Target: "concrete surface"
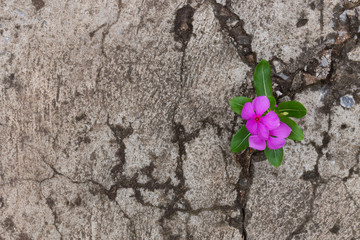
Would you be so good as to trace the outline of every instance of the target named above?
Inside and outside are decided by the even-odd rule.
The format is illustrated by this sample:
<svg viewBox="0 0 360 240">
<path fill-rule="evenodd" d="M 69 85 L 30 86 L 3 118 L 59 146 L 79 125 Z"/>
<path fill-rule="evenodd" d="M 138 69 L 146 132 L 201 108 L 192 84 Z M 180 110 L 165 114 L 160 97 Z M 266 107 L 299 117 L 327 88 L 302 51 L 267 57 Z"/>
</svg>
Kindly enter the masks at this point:
<svg viewBox="0 0 360 240">
<path fill-rule="evenodd" d="M 0 2 L 0 150 L 0 239 L 325 239 L 360 239 L 360 178 L 359 174 L 360 148 L 360 84 L 359 1 L 335 0 L 272 0 L 236 1 L 228 0 L 166 1 L 144 0 L 61 1 L 39 0 L 16 1 L 5 0 Z M 263 153 L 249 151 L 236 155 L 230 153 L 229 140 L 244 122 L 230 110 L 228 100 L 239 95 L 254 97 L 252 74 L 255 64 L 264 57 L 272 63 L 272 78 L 278 102 L 293 99 L 303 102 L 309 114 L 298 122 L 304 128 L 305 138 L 300 144 L 287 140 L 283 165 L 277 169 L 266 163 Z"/>
</svg>

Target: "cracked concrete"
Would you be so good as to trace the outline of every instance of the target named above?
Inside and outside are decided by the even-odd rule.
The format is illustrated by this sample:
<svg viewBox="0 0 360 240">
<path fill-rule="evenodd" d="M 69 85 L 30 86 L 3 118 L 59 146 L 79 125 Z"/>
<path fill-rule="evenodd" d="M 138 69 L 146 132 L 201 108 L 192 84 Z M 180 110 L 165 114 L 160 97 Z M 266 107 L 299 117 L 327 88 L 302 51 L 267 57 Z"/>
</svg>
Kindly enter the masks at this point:
<svg viewBox="0 0 360 240">
<path fill-rule="evenodd" d="M 143 0 L 65 1 L 5 1 L 0 2 L 0 131 L 0 239 L 352 239 L 360 239 L 360 160 L 359 119 L 360 86 L 359 1 L 335 0 L 315 0 L 297 1 L 275 0 L 236 1 L 228 0 L 164 1 Z M 273 87 L 278 101 L 295 100 L 302 102 L 308 110 L 307 116 L 297 122 L 304 128 L 305 139 L 300 143 L 287 140 L 283 165 L 277 169 L 266 163 L 264 153 L 251 150 L 235 155 L 231 153 L 229 145 L 232 136 L 244 122 L 230 110 L 228 100 L 235 96 L 255 97 L 252 75 L 255 63 L 263 58 L 268 59 L 272 66 Z M 343 96 L 351 96 L 355 103 L 346 108 L 340 103 Z"/>
</svg>

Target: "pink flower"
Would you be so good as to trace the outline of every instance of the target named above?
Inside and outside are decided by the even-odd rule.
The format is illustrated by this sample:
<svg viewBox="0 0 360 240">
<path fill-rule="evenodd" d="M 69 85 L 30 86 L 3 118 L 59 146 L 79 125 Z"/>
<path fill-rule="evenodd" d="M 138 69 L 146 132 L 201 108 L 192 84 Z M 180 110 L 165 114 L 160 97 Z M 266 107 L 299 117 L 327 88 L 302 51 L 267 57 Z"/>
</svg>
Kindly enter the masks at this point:
<svg viewBox="0 0 360 240">
<path fill-rule="evenodd" d="M 285 143 L 285 138 L 288 137 L 291 132 L 291 128 L 284 123 L 280 122 L 279 118 L 275 112 L 273 111 L 268 112 L 265 116 L 261 117 L 268 109 L 270 107 L 270 103 L 269 99 L 265 96 L 258 96 L 251 102 L 253 103 L 247 102 L 244 106 L 241 113 L 241 117 L 247 121 L 246 126 L 247 130 L 253 135 L 249 137 L 249 147 L 259 150 L 264 150 L 266 147 L 266 140 L 268 148 L 273 150 L 278 149 L 283 147 Z"/>
<path fill-rule="evenodd" d="M 266 147 L 266 141 L 267 143 L 268 148 L 274 150 L 282 148 L 285 145 L 286 139 L 290 134 L 291 132 L 291 128 L 284 123 L 280 122 L 280 126 L 277 128 L 269 131 L 269 135 L 268 139 L 263 139 L 261 138 L 257 135 L 253 135 L 249 137 L 249 146 L 252 148 L 259 150 L 264 150 Z"/>
</svg>

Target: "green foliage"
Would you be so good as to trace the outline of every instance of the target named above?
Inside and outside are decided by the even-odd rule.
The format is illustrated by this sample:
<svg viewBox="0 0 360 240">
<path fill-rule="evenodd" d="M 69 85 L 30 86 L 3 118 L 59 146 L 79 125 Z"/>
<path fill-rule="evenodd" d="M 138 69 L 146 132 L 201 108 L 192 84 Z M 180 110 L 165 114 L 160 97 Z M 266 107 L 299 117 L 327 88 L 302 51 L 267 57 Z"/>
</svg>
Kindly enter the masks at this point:
<svg viewBox="0 0 360 240">
<path fill-rule="evenodd" d="M 279 167 L 281 165 L 283 158 L 283 148 L 278 149 L 274 150 L 272 150 L 268 148 L 267 147 L 264 151 L 267 158 L 271 165 L 276 166 L 274 167 Z"/>
<path fill-rule="evenodd" d="M 252 100 L 252 99 L 245 97 L 235 97 L 230 100 L 230 105 L 233 111 L 238 114 L 241 115 L 241 112 L 245 103 L 253 101 Z"/>
<path fill-rule="evenodd" d="M 251 134 L 248 131 L 244 125 L 233 137 L 231 141 L 231 151 L 235 153 L 236 153 L 240 152 L 248 147 L 249 147 L 249 143 L 248 139 Z"/>
<path fill-rule="evenodd" d="M 301 118 L 305 116 L 307 112 L 306 108 L 299 102 L 295 101 L 289 101 L 285 102 L 279 103 L 277 107 L 276 108 L 276 112 L 281 116 L 292 117 L 297 118 Z"/>
<path fill-rule="evenodd" d="M 258 96 L 262 96 L 273 97 L 272 88 L 272 83 L 270 77 L 271 68 L 269 62 L 265 60 L 261 60 L 261 62 L 256 66 L 254 74 L 254 85 L 257 95 Z"/>
<path fill-rule="evenodd" d="M 288 117 L 300 118 L 304 117 L 307 112 L 306 108 L 300 103 L 296 101 L 280 102 L 276 107 L 276 100 L 273 95 L 271 77 L 270 79 L 271 68 L 269 62 L 265 60 L 261 60 L 256 67 L 254 73 L 254 85 L 257 96 L 266 96 L 270 102 L 270 108 L 263 114 L 262 118 L 270 111 L 275 111 L 281 121 L 290 127 L 292 131 L 287 138 L 296 141 L 300 141 L 304 139 L 304 134 L 301 128 L 292 120 Z M 233 137 L 231 141 L 231 152 L 237 153 L 242 151 L 249 147 L 249 138 L 251 135 L 244 125 Z M 281 165 L 283 158 L 283 148 L 272 150 L 267 147 L 264 151 L 267 158 L 271 165 L 278 167 Z M 246 102 L 252 102 L 252 99 L 245 97 L 235 97 L 230 100 L 230 105 L 233 111 L 240 115 Z"/>
<path fill-rule="evenodd" d="M 268 97 L 270 102 L 270 110 L 274 110 L 276 106 L 276 100 L 273 96 L 269 96 L 271 97 Z"/>
</svg>

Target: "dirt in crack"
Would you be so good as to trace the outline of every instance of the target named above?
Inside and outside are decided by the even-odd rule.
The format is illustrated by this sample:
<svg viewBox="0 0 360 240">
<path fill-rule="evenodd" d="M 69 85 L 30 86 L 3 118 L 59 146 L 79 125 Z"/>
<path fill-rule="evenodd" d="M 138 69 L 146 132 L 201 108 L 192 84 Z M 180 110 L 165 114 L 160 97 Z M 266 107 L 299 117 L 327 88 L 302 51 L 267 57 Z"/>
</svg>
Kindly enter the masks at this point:
<svg viewBox="0 0 360 240">
<path fill-rule="evenodd" d="M 108 122 L 109 123 L 107 123 L 113 133 L 114 136 L 116 140 L 117 146 L 118 144 L 118 149 L 116 153 L 117 158 L 119 159 L 119 163 L 111 169 L 111 172 L 115 177 L 122 174 L 125 162 L 125 151 L 126 147 L 123 141 L 126 137 L 130 136 L 133 132 L 133 128 L 130 126 L 127 128 L 125 128 L 120 125 L 113 125 Z"/>
<path fill-rule="evenodd" d="M 215 2 L 214 3 L 214 13 L 220 24 L 222 30 L 224 30 L 233 40 L 232 42 L 237 50 L 238 54 L 242 60 L 250 66 L 255 68 L 256 58 L 256 54 L 252 50 L 251 44 L 252 42 L 252 36 L 247 33 L 244 28 L 244 23 L 239 17 L 239 16 L 232 12 L 227 7 Z"/>
<path fill-rule="evenodd" d="M 252 149 L 248 148 L 246 151 L 241 154 L 236 155 L 236 159 L 241 166 L 242 168 L 239 178 L 239 179 L 236 185 L 237 197 L 236 196 L 235 206 L 237 206 L 237 208 L 241 210 L 242 219 L 241 221 L 241 225 L 237 227 L 242 234 L 244 239 L 246 240 L 247 236 L 246 228 L 245 224 L 246 216 L 246 204 L 250 187 L 252 183 L 253 175 L 252 154 L 253 156 L 254 151 Z"/>
<path fill-rule="evenodd" d="M 187 133 L 184 126 L 180 123 L 174 122 L 172 123 L 173 133 L 172 143 L 177 143 L 178 147 L 178 153 L 176 170 L 175 171 L 176 177 L 179 181 L 179 184 L 173 188 L 175 195 L 172 201 L 168 205 L 165 212 L 160 220 L 160 224 L 163 225 L 164 219 L 168 219 L 177 211 L 176 206 L 179 202 L 183 206 L 183 210 L 191 211 L 192 209 L 189 203 L 184 197 L 188 189 L 186 187 L 184 174 L 183 167 L 183 158 L 186 154 L 185 144 L 189 142 L 198 137 L 200 133 L 200 128 L 190 133 Z"/>
<path fill-rule="evenodd" d="M 45 6 L 45 2 L 42 0 L 32 0 L 32 3 L 36 10 L 37 11 L 44 7 Z"/>
<path fill-rule="evenodd" d="M 189 5 L 185 5 L 185 6 L 177 10 L 175 19 L 174 23 L 175 41 L 179 41 L 183 43 L 183 45 L 186 45 L 188 41 L 189 41 L 193 31 L 193 24 L 192 26 L 194 11 L 196 10 Z"/>
</svg>

